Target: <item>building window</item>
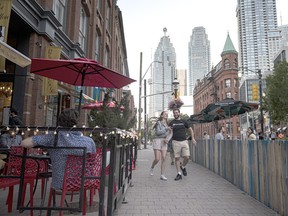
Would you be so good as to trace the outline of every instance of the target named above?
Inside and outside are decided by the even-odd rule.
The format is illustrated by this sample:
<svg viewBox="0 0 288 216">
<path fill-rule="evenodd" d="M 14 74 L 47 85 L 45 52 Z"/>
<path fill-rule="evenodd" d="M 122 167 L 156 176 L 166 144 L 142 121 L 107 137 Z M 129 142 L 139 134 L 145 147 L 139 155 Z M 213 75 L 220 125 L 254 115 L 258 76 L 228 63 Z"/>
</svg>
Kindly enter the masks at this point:
<svg viewBox="0 0 288 216">
<path fill-rule="evenodd" d="M 98 61 L 100 60 L 100 48 L 101 36 L 99 32 L 97 30 L 96 32 L 95 47 L 95 60 Z"/>
<path fill-rule="evenodd" d="M 66 0 L 54 0 L 53 3 L 53 10 L 55 14 L 55 16 L 57 19 L 62 25 L 63 27 L 64 18 L 65 10 Z"/>
<path fill-rule="evenodd" d="M 234 68 L 238 68 L 238 63 L 237 59 L 234 59 Z"/>
<path fill-rule="evenodd" d="M 234 80 L 234 87 L 237 88 L 238 86 L 238 79 L 236 77 Z"/>
<path fill-rule="evenodd" d="M 109 58 L 110 54 L 110 50 L 108 46 L 106 46 L 105 53 L 104 62 L 104 66 L 109 68 L 110 64 L 110 56 Z"/>
<path fill-rule="evenodd" d="M 228 59 L 225 59 L 224 62 L 224 69 L 229 69 L 230 67 L 230 63 Z"/>
<path fill-rule="evenodd" d="M 83 7 L 81 7 L 80 15 L 80 19 L 79 34 L 79 41 L 80 47 L 81 47 L 83 51 L 85 51 L 85 47 L 87 34 L 87 17 Z"/>
<path fill-rule="evenodd" d="M 100 14 L 102 13 L 102 0 L 98 0 L 97 3 L 97 8 Z"/>
<path fill-rule="evenodd" d="M 231 92 L 226 92 L 226 98 L 231 98 Z"/>
<path fill-rule="evenodd" d="M 231 79 L 225 79 L 225 88 L 227 88 L 231 87 Z"/>
<path fill-rule="evenodd" d="M 106 9 L 106 29 L 109 33 L 110 31 L 110 12 L 111 10 L 109 2 Z"/>
</svg>

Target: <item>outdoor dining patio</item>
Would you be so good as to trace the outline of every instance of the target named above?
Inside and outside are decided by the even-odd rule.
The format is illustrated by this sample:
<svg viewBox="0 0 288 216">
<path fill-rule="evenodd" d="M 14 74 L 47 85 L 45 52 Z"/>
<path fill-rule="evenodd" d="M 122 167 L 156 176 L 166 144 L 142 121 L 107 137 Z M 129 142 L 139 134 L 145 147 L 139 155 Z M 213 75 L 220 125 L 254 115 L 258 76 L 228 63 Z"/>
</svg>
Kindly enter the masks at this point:
<svg viewBox="0 0 288 216">
<path fill-rule="evenodd" d="M 65 147 L 57 146 L 57 142 L 51 147 L 44 147 L 38 146 L 28 150 L 19 146 L 14 146 L 9 149 L 0 149 L 0 152 L 6 152 L 9 154 L 7 162 L 3 171 L 0 177 L 0 187 L 1 191 L 0 202 L 1 215 L 9 215 L 17 209 L 23 215 L 62 215 L 63 212 L 73 212 L 85 215 L 86 213 L 92 211 L 97 215 L 111 215 L 118 205 L 124 198 L 126 191 L 129 186 L 132 177 L 133 163 L 137 156 L 136 140 L 130 133 L 118 129 L 96 128 L 72 128 L 76 131 L 80 131 L 87 136 L 98 135 L 103 138 L 101 143 L 96 143 L 97 147 L 96 153 L 86 153 L 86 148 L 80 147 Z M 62 190 L 55 190 L 50 187 L 53 174 L 49 154 L 47 156 L 45 151 L 61 149 L 76 149 L 83 151 L 83 155 L 68 155 L 64 177 Z M 59 131 L 70 131 L 72 129 L 58 127 L 54 128 L 41 127 L 33 128 L 21 127 L 22 130 L 27 133 L 54 133 L 56 137 Z M 15 130 L 15 128 L 9 128 L 9 130 Z"/>
</svg>

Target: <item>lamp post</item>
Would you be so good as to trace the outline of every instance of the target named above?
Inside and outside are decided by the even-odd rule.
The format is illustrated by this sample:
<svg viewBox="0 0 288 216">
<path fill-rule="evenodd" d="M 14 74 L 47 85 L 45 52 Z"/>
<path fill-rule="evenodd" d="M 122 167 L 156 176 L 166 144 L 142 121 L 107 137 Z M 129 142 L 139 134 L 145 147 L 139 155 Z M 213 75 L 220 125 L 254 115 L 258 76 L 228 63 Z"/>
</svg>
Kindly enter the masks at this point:
<svg viewBox="0 0 288 216">
<path fill-rule="evenodd" d="M 262 74 L 261 69 L 259 69 L 256 71 L 254 71 L 245 67 L 242 69 L 245 69 L 249 71 L 254 73 L 254 74 L 258 75 L 259 83 L 259 98 L 260 114 L 260 120 L 261 132 L 261 136 L 265 137 L 264 136 L 264 125 L 263 108 L 263 98 L 262 81 Z"/>
<path fill-rule="evenodd" d="M 177 99 L 178 97 L 179 82 L 177 79 L 178 78 L 174 78 L 173 82 L 172 82 L 174 93 L 174 99 Z"/>
<path fill-rule="evenodd" d="M 142 82 L 147 73 L 153 64 L 154 63 L 164 63 L 160 61 L 152 61 L 149 66 L 145 72 L 143 76 L 142 75 L 142 57 L 143 55 L 141 51 L 140 56 L 140 66 L 139 83 L 139 98 L 138 115 L 138 149 L 140 149 L 141 145 L 141 139 L 142 141 L 141 132 L 141 121 L 142 105 L 141 101 L 142 95 Z M 144 147 L 146 150 L 147 146 L 147 128 L 145 124 L 144 130 L 145 128 L 144 136 L 145 134 L 145 138 Z M 144 118 L 146 118 L 146 97 L 144 97 L 144 106 L 145 104 L 144 113 Z M 145 92 L 144 92 L 146 95 L 146 81 L 145 84 Z M 143 121 L 146 122 L 146 119 Z"/>
</svg>

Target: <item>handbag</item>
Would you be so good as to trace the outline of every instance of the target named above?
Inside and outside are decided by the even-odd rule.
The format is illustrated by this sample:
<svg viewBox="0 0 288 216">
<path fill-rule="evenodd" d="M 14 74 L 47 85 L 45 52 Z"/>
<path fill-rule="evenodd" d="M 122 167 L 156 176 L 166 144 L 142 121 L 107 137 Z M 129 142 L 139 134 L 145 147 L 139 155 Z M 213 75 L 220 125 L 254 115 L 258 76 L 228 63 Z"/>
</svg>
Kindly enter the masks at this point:
<svg viewBox="0 0 288 216">
<path fill-rule="evenodd" d="M 157 124 L 155 128 L 155 135 L 159 137 L 160 136 L 166 137 L 166 134 L 167 130 L 165 126 L 166 125 L 164 125 L 159 121 L 155 124 Z"/>
</svg>

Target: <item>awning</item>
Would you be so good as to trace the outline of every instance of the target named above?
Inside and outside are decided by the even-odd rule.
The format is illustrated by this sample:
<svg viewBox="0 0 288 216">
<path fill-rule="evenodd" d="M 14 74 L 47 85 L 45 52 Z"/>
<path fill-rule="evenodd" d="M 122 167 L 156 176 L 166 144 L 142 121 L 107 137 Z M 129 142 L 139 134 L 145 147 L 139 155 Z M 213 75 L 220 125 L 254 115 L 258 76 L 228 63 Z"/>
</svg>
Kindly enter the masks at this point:
<svg viewBox="0 0 288 216">
<path fill-rule="evenodd" d="M 12 47 L 10 46 L 6 43 L 0 40 L 0 55 L 11 61 L 20 66 L 24 68 L 25 67 L 31 64 L 31 59 L 27 57 Z"/>
<path fill-rule="evenodd" d="M 60 82 L 59 81 L 58 86 L 66 91 L 74 97 L 77 98 L 79 98 L 80 94 L 79 96 L 80 91 L 79 91 L 75 89 L 74 90 L 74 86 L 70 86 L 72 87 L 63 84 Z M 87 95 L 83 93 L 83 97 L 85 101 L 92 102 L 93 102 L 96 100 Z"/>
</svg>

